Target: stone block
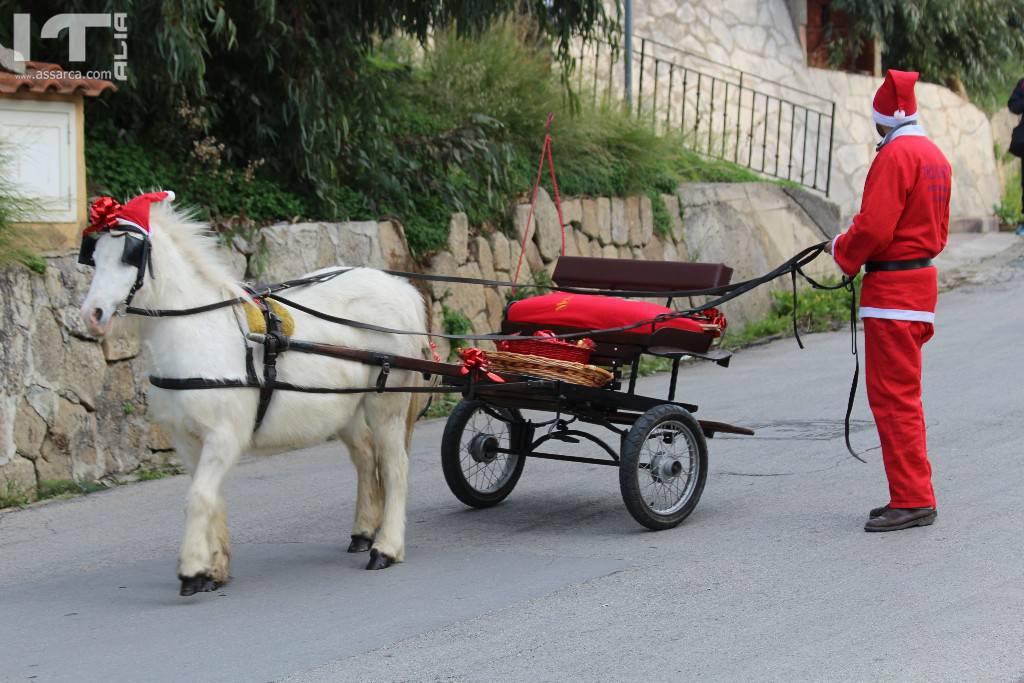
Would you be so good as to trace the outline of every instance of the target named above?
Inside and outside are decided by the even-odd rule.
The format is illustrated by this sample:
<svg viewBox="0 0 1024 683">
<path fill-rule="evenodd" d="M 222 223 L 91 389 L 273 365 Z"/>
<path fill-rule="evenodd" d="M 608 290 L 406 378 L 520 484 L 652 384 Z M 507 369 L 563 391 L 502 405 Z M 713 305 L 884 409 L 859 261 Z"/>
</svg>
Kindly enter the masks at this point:
<svg viewBox="0 0 1024 683">
<path fill-rule="evenodd" d="M 562 207 L 563 219 L 567 228 L 570 223 L 575 224 L 578 228 L 582 223 L 582 199 L 574 198 L 567 199 L 562 196 Z"/>
<path fill-rule="evenodd" d="M 451 215 L 450 230 L 448 240 L 448 245 L 449 251 L 454 258 L 457 264 L 462 264 L 466 262 L 468 257 L 468 218 L 465 213 L 458 212 Z"/>
<path fill-rule="evenodd" d="M 618 258 L 618 251 L 614 245 L 610 244 L 607 244 L 602 247 L 601 258 Z"/>
<path fill-rule="evenodd" d="M 39 479 L 73 479 L 76 471 L 81 471 L 96 463 L 95 432 L 95 420 L 83 407 L 60 398 L 54 421 L 42 446 L 40 459 L 35 460 Z"/>
<path fill-rule="evenodd" d="M 504 298 L 493 288 L 489 287 L 484 290 L 484 294 L 486 302 L 486 311 L 488 322 L 488 327 L 487 331 L 496 333 L 500 331 L 505 303 Z"/>
<path fill-rule="evenodd" d="M 16 456 L 8 462 L 0 466 L 0 492 L 6 493 L 9 488 L 12 493 L 24 493 L 29 500 L 34 498 L 37 484 L 35 467 L 31 461 L 20 456 Z"/>
<path fill-rule="evenodd" d="M 621 198 L 611 198 L 611 231 L 610 242 L 616 245 L 623 245 L 628 243 L 630 235 L 629 225 L 627 215 L 626 201 Z"/>
<path fill-rule="evenodd" d="M 454 275 L 459 269 L 459 265 L 456 261 L 455 257 L 448 251 L 437 253 L 431 258 L 427 272 L 431 274 L 444 275 Z M 441 299 L 450 285 L 450 283 L 425 281 L 425 285 L 434 299 Z"/>
<path fill-rule="evenodd" d="M 640 196 L 639 201 L 640 237 L 638 244 L 642 246 L 648 244 L 652 239 L 654 232 L 654 223 L 652 201 L 648 196 Z"/>
<path fill-rule="evenodd" d="M 14 444 L 16 452 L 27 458 L 34 459 L 40 455 L 42 444 L 46 435 L 47 425 L 40 415 L 36 412 L 26 400 L 22 399 L 15 414 L 14 425 Z"/>
<path fill-rule="evenodd" d="M 446 285 L 449 292 L 444 299 L 444 305 L 451 309 L 459 311 L 472 320 L 485 309 L 486 301 L 479 293 L 479 285 L 448 283 L 441 283 Z M 481 278 L 479 265 L 471 261 L 462 265 L 455 274 L 462 277 L 475 278 Z"/>
<path fill-rule="evenodd" d="M 66 351 L 61 331 L 50 311 L 42 310 L 35 318 L 35 325 L 31 335 L 31 366 L 39 382 L 47 386 L 60 386 Z"/>
<path fill-rule="evenodd" d="M 490 235 L 493 258 L 493 264 L 495 271 L 509 271 L 512 263 L 512 243 L 502 232 L 496 231 Z"/>
<path fill-rule="evenodd" d="M 483 279 L 494 279 L 495 272 L 494 265 L 494 256 L 490 244 L 486 238 L 482 236 L 476 236 L 473 241 L 472 255 L 478 263 Z"/>
<path fill-rule="evenodd" d="M 640 197 L 636 196 L 632 196 L 625 199 L 626 211 L 626 219 L 628 226 L 628 244 L 640 246 L 643 242 L 643 231 L 641 221 Z"/>
<path fill-rule="evenodd" d="M 90 409 L 95 407 L 104 383 L 107 367 L 100 345 L 94 342 L 88 342 L 72 337 L 63 348 L 64 360 L 60 383 L 62 390 L 74 394 L 83 405 Z"/>
<path fill-rule="evenodd" d="M 593 199 L 583 199 L 581 202 L 581 216 L 580 227 L 583 233 L 592 239 L 599 238 L 600 230 L 598 219 L 598 213 L 597 200 Z"/>
<path fill-rule="evenodd" d="M 664 260 L 665 249 L 664 244 L 660 239 L 652 239 L 642 248 L 642 252 L 644 260 L 656 261 L 660 261 Z"/>
<path fill-rule="evenodd" d="M 555 259 L 560 255 L 562 240 L 562 229 L 555 205 L 543 188 L 538 188 L 535 212 L 536 230 L 533 237 L 545 262 Z"/>
<path fill-rule="evenodd" d="M 596 204 L 598 227 L 598 236 L 601 246 L 613 243 L 612 231 L 611 200 L 608 198 L 600 197 L 596 199 Z"/>
<path fill-rule="evenodd" d="M 386 267 L 393 270 L 408 270 L 412 261 L 403 227 L 400 223 L 392 221 L 383 221 L 378 224 L 380 250 Z"/>
<path fill-rule="evenodd" d="M 683 219 L 680 209 L 678 196 L 663 194 L 661 196 L 672 222 L 672 227 L 671 236 L 673 241 L 678 242 L 683 239 Z"/>
<path fill-rule="evenodd" d="M 113 331 L 101 340 L 101 347 L 104 357 L 108 362 L 125 360 L 137 357 L 141 352 L 141 345 L 140 336 L 126 326 L 115 323 Z"/>
</svg>

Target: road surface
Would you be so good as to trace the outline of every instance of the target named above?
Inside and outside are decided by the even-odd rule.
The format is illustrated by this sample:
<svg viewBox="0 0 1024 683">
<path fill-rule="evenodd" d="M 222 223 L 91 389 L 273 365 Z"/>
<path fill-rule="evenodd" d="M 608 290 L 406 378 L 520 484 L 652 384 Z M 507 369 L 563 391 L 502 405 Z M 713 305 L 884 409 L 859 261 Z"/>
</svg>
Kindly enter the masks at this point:
<svg viewBox="0 0 1024 683">
<path fill-rule="evenodd" d="M 925 403 L 940 515 L 934 527 L 870 535 L 861 531 L 868 509 L 888 501 L 877 441 L 862 392 L 856 406 L 854 444 L 866 451 L 867 465 L 851 460 L 842 445 L 842 417 L 853 364 L 844 332 L 806 336 L 806 351 L 787 339 L 741 352 L 727 371 L 709 363 L 689 368 L 682 378 L 682 398 L 701 404 L 700 416 L 754 426 L 759 436 L 711 440 L 711 472 L 700 506 L 680 528 L 658 533 L 644 531 L 625 512 L 612 468 L 529 460 L 517 490 L 501 506 L 485 511 L 466 510 L 445 488 L 437 455 L 444 421 L 419 424 L 412 459 L 407 562 L 383 572 L 362 572 L 366 556 L 345 554 L 355 481 L 342 446 L 335 443 L 280 456 L 245 459 L 225 486 L 235 551 L 232 583 L 218 592 L 179 599 L 174 569 L 187 477 L 136 484 L 85 497 L 0 514 L 0 681 L 478 681 L 653 680 L 1018 681 L 1024 677 L 1024 469 L 1020 444 L 1024 379 L 1024 262 L 1018 250 L 969 284 L 941 297 L 936 338 L 926 347 Z M 645 393 L 663 393 L 667 378 L 654 376 L 641 383 Z"/>
</svg>

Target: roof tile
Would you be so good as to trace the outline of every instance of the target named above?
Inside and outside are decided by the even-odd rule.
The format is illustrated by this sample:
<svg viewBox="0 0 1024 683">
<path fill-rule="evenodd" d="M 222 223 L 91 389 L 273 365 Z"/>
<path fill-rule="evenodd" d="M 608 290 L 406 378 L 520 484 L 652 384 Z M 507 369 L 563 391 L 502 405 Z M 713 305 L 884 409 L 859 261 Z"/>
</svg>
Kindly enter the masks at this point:
<svg viewBox="0 0 1024 683">
<path fill-rule="evenodd" d="M 76 94 L 95 98 L 106 91 L 117 92 L 117 86 L 106 80 L 82 78 L 68 78 L 68 71 L 57 64 L 29 61 L 24 74 L 14 74 L 0 68 L 0 94 L 33 93 L 72 95 Z"/>
</svg>

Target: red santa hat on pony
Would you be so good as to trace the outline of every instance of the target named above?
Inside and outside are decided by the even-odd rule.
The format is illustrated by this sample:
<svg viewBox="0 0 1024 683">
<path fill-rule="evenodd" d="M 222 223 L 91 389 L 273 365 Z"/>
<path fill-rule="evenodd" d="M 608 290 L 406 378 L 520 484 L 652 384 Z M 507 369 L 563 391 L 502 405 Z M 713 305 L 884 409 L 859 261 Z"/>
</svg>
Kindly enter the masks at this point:
<svg viewBox="0 0 1024 683">
<path fill-rule="evenodd" d="M 147 236 L 151 235 L 150 217 L 149 219 L 151 205 L 156 202 L 166 201 L 173 201 L 176 195 L 170 191 L 160 191 L 140 195 L 122 205 L 109 196 L 103 196 L 96 199 L 90 207 L 89 216 L 89 224 L 83 232 L 83 236 L 121 226 L 128 228 L 133 228 L 142 232 Z"/>
<path fill-rule="evenodd" d="M 873 118 L 876 123 L 890 127 L 895 127 L 905 123 L 916 121 L 918 117 L 917 103 L 914 91 L 914 87 L 919 77 L 919 72 L 908 72 L 889 69 L 883 83 L 876 92 L 873 102 Z"/>
</svg>

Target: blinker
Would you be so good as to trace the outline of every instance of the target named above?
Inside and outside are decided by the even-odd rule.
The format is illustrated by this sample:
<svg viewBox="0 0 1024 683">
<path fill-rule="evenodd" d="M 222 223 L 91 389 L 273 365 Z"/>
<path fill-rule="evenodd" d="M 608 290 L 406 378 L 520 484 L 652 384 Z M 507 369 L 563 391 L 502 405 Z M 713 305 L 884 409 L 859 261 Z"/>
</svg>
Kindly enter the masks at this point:
<svg viewBox="0 0 1024 683">
<path fill-rule="evenodd" d="M 123 234 L 116 236 L 125 240 L 122 253 L 122 263 L 138 268 L 141 274 L 148 264 L 149 241 L 143 231 L 127 230 Z M 87 235 L 83 237 L 79 253 L 78 263 L 95 268 L 94 253 L 99 236 Z M 138 237 L 128 234 L 136 233 Z"/>
</svg>

